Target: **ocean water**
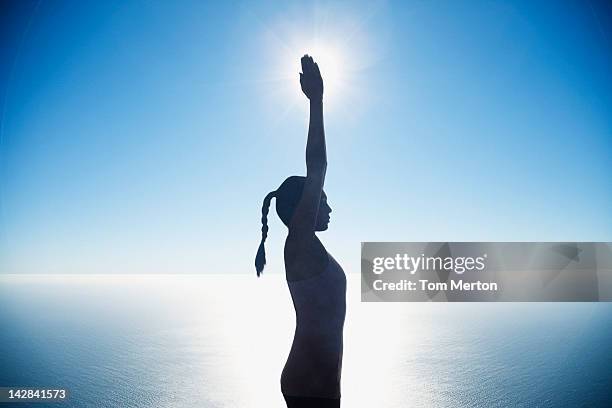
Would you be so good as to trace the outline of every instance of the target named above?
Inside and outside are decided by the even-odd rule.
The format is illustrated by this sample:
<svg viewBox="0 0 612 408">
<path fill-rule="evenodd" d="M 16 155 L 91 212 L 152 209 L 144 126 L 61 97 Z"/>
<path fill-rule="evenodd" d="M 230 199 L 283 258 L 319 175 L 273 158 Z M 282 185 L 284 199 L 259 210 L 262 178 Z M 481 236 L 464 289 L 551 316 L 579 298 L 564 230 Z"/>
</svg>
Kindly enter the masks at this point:
<svg viewBox="0 0 612 408">
<path fill-rule="evenodd" d="M 71 399 L 54 407 L 284 407 L 278 380 L 292 341 L 294 318 L 290 297 L 281 275 L 269 274 L 262 277 L 235 275 L 22 276 L 0 275 L 0 386 L 59 387 L 70 389 Z M 467 304 L 421 303 L 360 303 L 359 275 L 349 275 L 348 298 L 342 387 L 343 407 L 586 407 L 611 406 L 612 396 L 612 303 L 481 303 Z M 46 405 L 20 403 L 18 407 Z"/>
</svg>

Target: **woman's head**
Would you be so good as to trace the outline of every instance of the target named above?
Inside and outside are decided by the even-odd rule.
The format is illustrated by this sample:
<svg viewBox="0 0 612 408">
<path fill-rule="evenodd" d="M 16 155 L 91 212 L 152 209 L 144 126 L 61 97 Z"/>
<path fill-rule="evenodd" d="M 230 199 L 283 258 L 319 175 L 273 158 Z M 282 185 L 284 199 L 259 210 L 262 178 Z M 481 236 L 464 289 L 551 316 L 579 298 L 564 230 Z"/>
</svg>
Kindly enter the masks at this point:
<svg viewBox="0 0 612 408">
<path fill-rule="evenodd" d="M 288 228 L 289 225 L 301 198 L 306 178 L 302 176 L 291 176 L 284 181 L 275 192 L 276 204 L 276 211 L 279 217 Z M 331 209 L 327 203 L 327 195 L 322 191 L 315 231 L 323 231 L 327 229 L 329 222 Z"/>
<path fill-rule="evenodd" d="M 264 244 L 268 232 L 267 217 L 269 210 L 270 203 L 272 198 L 276 198 L 276 211 L 279 217 L 288 228 L 301 198 L 306 178 L 302 176 L 290 176 L 282 183 L 277 190 L 271 192 L 265 197 L 262 208 L 262 237 L 255 261 L 257 275 L 259 276 L 266 262 Z M 315 231 L 323 231 L 328 229 L 330 218 L 331 209 L 327 202 L 327 198 L 326 193 L 322 192 L 317 218 L 315 225 Z"/>
</svg>

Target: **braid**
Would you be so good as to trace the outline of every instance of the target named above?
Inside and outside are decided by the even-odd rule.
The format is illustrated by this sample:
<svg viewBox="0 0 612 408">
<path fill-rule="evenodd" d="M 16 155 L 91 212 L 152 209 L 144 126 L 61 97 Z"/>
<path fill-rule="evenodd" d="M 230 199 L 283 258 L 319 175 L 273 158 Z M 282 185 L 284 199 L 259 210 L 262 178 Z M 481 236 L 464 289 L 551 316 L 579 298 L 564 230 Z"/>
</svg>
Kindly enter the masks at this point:
<svg viewBox="0 0 612 408">
<path fill-rule="evenodd" d="M 255 265 L 258 278 L 265 267 L 266 261 L 264 244 L 267 237 L 268 231 L 267 217 L 269 210 L 271 199 L 276 196 L 277 191 L 273 191 L 268 193 L 264 199 L 262 209 L 262 219 L 261 217 L 262 226 L 261 230 L 262 232 L 262 236 L 255 260 Z"/>
</svg>

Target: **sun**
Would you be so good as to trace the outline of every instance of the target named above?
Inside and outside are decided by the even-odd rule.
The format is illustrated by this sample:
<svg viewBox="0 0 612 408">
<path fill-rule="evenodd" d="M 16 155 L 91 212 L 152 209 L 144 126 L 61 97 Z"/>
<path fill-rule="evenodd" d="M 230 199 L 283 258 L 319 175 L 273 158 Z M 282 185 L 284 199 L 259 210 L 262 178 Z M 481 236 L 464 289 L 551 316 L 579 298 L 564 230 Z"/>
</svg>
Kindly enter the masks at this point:
<svg viewBox="0 0 612 408">
<path fill-rule="evenodd" d="M 358 83 L 368 55 L 370 55 L 366 33 L 359 23 L 362 19 L 352 16 L 350 12 L 334 13 L 328 10 L 317 9 L 311 19 L 302 18 L 306 12 L 294 13 L 301 18 L 288 16 L 262 25 L 263 40 L 260 44 L 260 50 L 266 51 L 266 69 L 271 70 L 265 73 L 266 82 L 278 97 L 277 103 L 285 108 L 298 105 L 307 109 L 307 104 L 299 84 L 299 74 L 301 70 L 300 58 L 307 53 L 319 66 L 323 78 L 324 88 L 324 101 L 327 109 L 337 107 L 352 98 L 350 94 L 358 88 Z M 358 50 L 358 56 L 350 56 Z"/>
<path fill-rule="evenodd" d="M 291 85 L 294 96 L 298 100 L 303 100 L 304 96 L 297 80 L 301 71 L 300 58 L 306 54 L 310 55 L 318 65 L 324 82 L 324 97 L 326 102 L 330 104 L 337 102 L 342 95 L 343 86 L 348 78 L 348 73 L 343 69 L 346 63 L 343 59 L 342 54 L 342 50 L 330 44 L 314 42 L 310 44 L 296 47 L 296 50 L 290 58 L 287 58 L 287 77 L 292 77 L 296 81 Z"/>
<path fill-rule="evenodd" d="M 268 98 L 271 102 L 270 106 L 280 120 L 296 108 L 301 111 L 308 111 L 308 104 L 299 84 L 300 60 L 303 55 L 309 54 L 319 66 L 324 84 L 324 103 L 326 111 L 342 112 L 353 118 L 370 100 L 367 93 L 371 86 L 371 70 L 380 60 L 384 53 L 383 38 L 386 38 L 385 6 L 377 2 L 362 9 L 338 4 L 290 5 L 277 12 L 274 17 L 262 16 L 258 18 L 258 39 L 254 39 L 258 59 L 266 62 L 255 66 L 260 68 L 258 79 Z"/>
<path fill-rule="evenodd" d="M 311 40 L 305 39 L 296 44 L 285 47 L 276 54 L 275 58 L 276 70 L 281 94 L 283 99 L 283 103 L 304 105 L 305 100 L 299 84 L 299 74 L 301 70 L 300 58 L 306 54 L 312 57 L 320 69 L 324 85 L 324 100 L 327 107 L 337 105 L 346 94 L 347 88 L 351 80 L 350 72 L 347 65 L 349 61 L 345 57 L 346 51 L 340 46 L 329 39 L 321 38 Z"/>
</svg>

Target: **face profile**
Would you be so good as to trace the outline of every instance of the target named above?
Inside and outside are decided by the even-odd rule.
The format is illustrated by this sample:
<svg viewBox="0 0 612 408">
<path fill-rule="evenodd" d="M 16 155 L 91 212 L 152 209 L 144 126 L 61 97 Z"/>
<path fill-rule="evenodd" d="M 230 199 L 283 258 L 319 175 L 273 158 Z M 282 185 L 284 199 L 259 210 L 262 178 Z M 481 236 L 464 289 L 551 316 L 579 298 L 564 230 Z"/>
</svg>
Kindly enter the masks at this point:
<svg viewBox="0 0 612 408">
<path fill-rule="evenodd" d="M 325 231 L 329 228 L 330 218 L 330 214 L 332 210 L 328 203 L 326 194 L 323 192 L 319 206 L 318 214 L 317 216 L 316 231 Z"/>
</svg>

